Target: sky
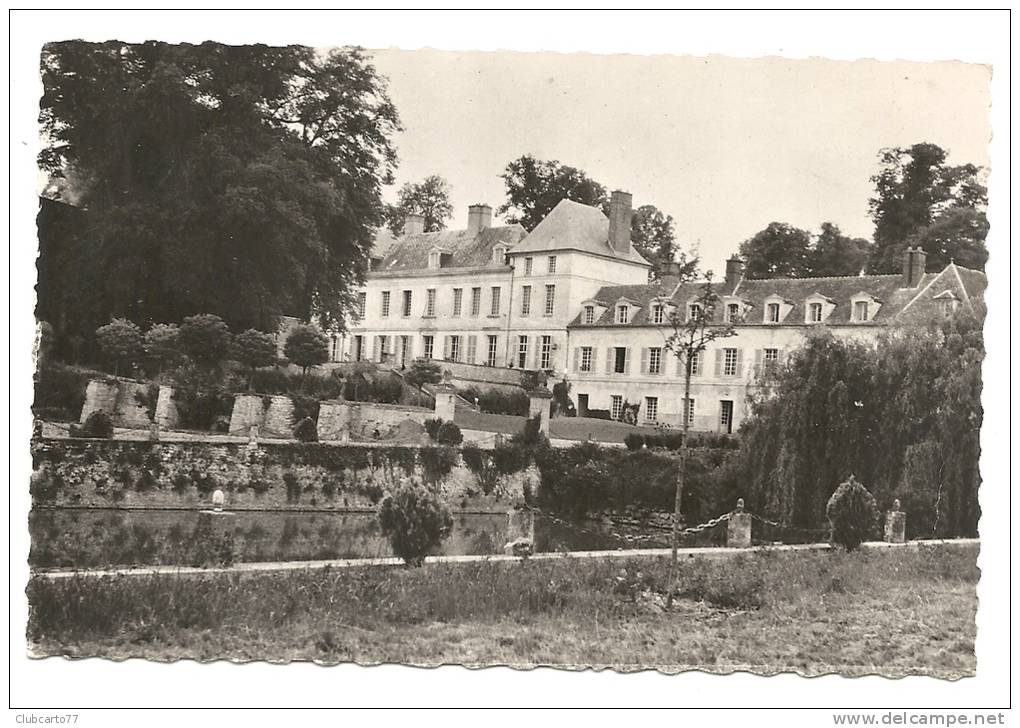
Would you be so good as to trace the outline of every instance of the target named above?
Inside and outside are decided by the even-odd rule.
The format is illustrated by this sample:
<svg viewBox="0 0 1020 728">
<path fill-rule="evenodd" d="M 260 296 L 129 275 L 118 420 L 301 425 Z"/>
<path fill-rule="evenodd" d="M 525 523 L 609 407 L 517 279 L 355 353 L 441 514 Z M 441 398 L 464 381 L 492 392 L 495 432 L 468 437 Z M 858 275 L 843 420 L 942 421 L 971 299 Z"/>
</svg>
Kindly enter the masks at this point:
<svg viewBox="0 0 1020 728">
<path fill-rule="evenodd" d="M 990 69 L 977 64 L 765 59 L 710 57 L 389 50 L 373 51 L 376 68 L 389 79 L 389 89 L 405 129 L 395 137 L 400 162 L 395 185 L 383 194 L 392 203 L 401 184 L 438 173 L 450 182 L 454 212 L 450 228 L 466 228 L 467 205 L 481 201 L 496 207 L 506 199 L 501 173 L 508 162 L 526 153 L 577 167 L 608 188 L 632 192 L 635 207 L 651 203 L 674 217 L 678 239 L 685 250 L 697 244 L 704 268 L 720 273 L 741 242 L 776 220 L 816 232 L 823 221 L 832 221 L 850 235 L 871 238 L 874 229 L 867 210 L 880 148 L 928 141 L 947 149 L 950 162 L 988 165 Z"/>
</svg>

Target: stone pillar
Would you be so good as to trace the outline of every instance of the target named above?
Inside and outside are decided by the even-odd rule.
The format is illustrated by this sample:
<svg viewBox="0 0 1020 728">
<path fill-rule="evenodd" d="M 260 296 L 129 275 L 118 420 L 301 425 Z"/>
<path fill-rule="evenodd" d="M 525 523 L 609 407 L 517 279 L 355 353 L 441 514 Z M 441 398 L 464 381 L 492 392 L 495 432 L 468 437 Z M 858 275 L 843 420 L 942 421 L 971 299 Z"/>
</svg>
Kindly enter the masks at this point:
<svg viewBox="0 0 1020 728">
<path fill-rule="evenodd" d="M 530 556 L 534 551 L 535 530 L 534 517 L 534 512 L 529 509 L 510 509 L 508 513 L 507 541 L 504 547 L 504 554 L 519 556 Z"/>
<path fill-rule="evenodd" d="M 905 512 L 902 511 L 900 501 L 894 499 L 892 510 L 886 512 L 884 531 L 884 541 L 890 543 L 905 543 Z"/>
<path fill-rule="evenodd" d="M 453 386 L 446 383 L 442 383 L 435 386 L 435 407 L 434 409 L 435 417 L 444 421 L 454 421 L 455 417 L 456 397 L 456 392 Z"/>
<path fill-rule="evenodd" d="M 744 502 L 742 498 L 738 500 L 736 509 L 730 513 L 727 526 L 727 546 L 737 548 L 747 548 L 751 546 L 751 533 L 752 519 L 751 514 L 744 511 Z"/>
<path fill-rule="evenodd" d="M 540 430 L 547 438 L 549 435 L 549 423 L 551 412 L 552 393 L 545 386 L 541 386 L 529 392 L 529 419 L 535 417 L 536 415 L 540 417 Z"/>
<path fill-rule="evenodd" d="M 236 394 L 234 401 L 229 428 L 230 435 L 248 435 L 251 426 L 261 426 L 264 418 L 264 408 L 261 396 L 253 394 Z"/>
<path fill-rule="evenodd" d="M 179 414 L 173 399 L 174 391 L 172 387 L 165 385 L 160 385 L 159 390 L 155 414 L 155 422 L 161 428 L 169 430 L 175 429 L 179 424 Z"/>
<path fill-rule="evenodd" d="M 90 415 L 99 411 L 103 411 L 113 419 L 115 416 L 119 389 L 117 381 L 113 379 L 92 379 L 87 386 L 85 400 L 79 420 L 80 424 L 84 424 Z"/>
</svg>

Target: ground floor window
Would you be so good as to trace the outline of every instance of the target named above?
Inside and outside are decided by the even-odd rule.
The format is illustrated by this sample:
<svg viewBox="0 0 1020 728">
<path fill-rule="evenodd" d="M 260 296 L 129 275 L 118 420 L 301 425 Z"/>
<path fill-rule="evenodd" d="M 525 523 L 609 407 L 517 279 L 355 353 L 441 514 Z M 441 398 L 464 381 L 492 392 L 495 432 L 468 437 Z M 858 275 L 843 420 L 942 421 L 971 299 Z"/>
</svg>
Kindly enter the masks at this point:
<svg viewBox="0 0 1020 728">
<path fill-rule="evenodd" d="M 427 359 L 432 359 L 434 352 L 434 337 L 430 335 L 425 335 L 423 338 L 423 357 Z"/>
<path fill-rule="evenodd" d="M 658 397 L 645 397 L 645 421 L 652 423 L 657 422 L 658 408 Z"/>
<path fill-rule="evenodd" d="M 490 367 L 496 366 L 497 354 L 497 335 L 489 335 L 487 338 L 488 340 L 486 360 L 486 365 Z"/>
<path fill-rule="evenodd" d="M 469 336 L 467 346 L 467 362 L 471 364 L 476 363 L 477 357 L 477 338 L 474 336 Z"/>
<path fill-rule="evenodd" d="M 614 420 L 620 420 L 622 416 L 623 397 L 620 395 L 612 395 L 611 400 L 611 418 Z"/>
<path fill-rule="evenodd" d="M 356 335 L 352 343 L 353 349 L 353 355 L 352 357 L 354 361 L 362 361 L 364 354 L 364 340 L 362 335 Z"/>
<path fill-rule="evenodd" d="M 342 336 L 335 334 L 330 335 L 330 362 L 336 362 L 341 361 L 342 353 Z"/>
<path fill-rule="evenodd" d="M 524 369 L 527 368 L 528 338 L 525 334 L 518 337 L 518 368 Z"/>
<path fill-rule="evenodd" d="M 456 362 L 460 361 L 461 351 L 461 336 L 449 336 L 449 349 L 446 359 L 452 361 Z"/>
<path fill-rule="evenodd" d="M 729 400 L 720 400 L 720 431 L 728 434 L 732 433 L 733 423 L 733 401 Z"/>
<path fill-rule="evenodd" d="M 551 356 L 552 336 L 541 336 L 540 363 L 540 369 L 549 369 L 551 364 Z"/>
<path fill-rule="evenodd" d="M 409 336 L 400 336 L 400 366 L 407 366 L 410 359 L 410 353 L 411 341 Z"/>
</svg>

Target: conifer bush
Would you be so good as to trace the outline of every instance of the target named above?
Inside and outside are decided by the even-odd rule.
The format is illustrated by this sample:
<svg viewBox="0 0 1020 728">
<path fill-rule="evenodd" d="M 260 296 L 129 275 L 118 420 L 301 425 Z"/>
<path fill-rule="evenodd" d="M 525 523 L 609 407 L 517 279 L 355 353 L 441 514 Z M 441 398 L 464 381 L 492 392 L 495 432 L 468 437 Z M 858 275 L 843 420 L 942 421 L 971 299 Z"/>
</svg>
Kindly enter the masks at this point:
<svg viewBox="0 0 1020 728">
<path fill-rule="evenodd" d="M 879 515 L 876 499 L 852 474 L 849 479 L 839 485 L 828 501 L 826 508 L 826 514 L 830 522 L 832 542 L 841 546 L 848 552 L 857 549 L 862 542 L 876 532 Z"/>
<path fill-rule="evenodd" d="M 419 485 L 412 483 L 401 487 L 383 499 L 379 512 L 379 521 L 382 533 L 389 538 L 393 552 L 410 566 L 421 566 L 429 552 L 441 545 L 452 529 L 453 521 L 451 514 L 438 496 Z"/>
</svg>

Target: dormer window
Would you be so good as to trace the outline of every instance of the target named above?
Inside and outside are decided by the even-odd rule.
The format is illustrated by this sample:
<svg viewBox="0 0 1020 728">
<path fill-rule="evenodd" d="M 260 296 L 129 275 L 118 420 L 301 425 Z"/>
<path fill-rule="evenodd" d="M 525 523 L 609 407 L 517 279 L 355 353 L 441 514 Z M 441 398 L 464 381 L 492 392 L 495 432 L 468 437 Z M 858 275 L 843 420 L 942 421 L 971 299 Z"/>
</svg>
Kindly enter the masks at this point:
<svg viewBox="0 0 1020 728">
<path fill-rule="evenodd" d="M 948 290 L 934 297 L 934 299 L 939 315 L 945 318 L 951 317 L 958 307 L 959 300 L 952 291 Z"/>
<path fill-rule="evenodd" d="M 777 324 L 783 322 L 793 307 L 793 304 L 778 294 L 773 294 L 765 298 L 763 310 L 763 322 L 767 324 Z"/>
<path fill-rule="evenodd" d="M 817 292 L 805 298 L 805 318 L 804 320 L 806 324 L 819 324 L 825 322 L 835 308 L 835 301 Z"/>
<path fill-rule="evenodd" d="M 703 306 L 699 303 L 690 303 L 688 306 L 688 320 L 693 321 L 700 320 L 703 313 Z"/>
<path fill-rule="evenodd" d="M 725 314 L 725 321 L 731 323 L 735 323 L 741 319 L 740 306 L 738 303 L 730 303 L 726 305 Z"/>
<path fill-rule="evenodd" d="M 583 323 L 589 325 L 594 324 L 595 318 L 595 307 L 591 305 L 584 306 L 584 310 Z"/>
<path fill-rule="evenodd" d="M 652 319 L 654 324 L 664 324 L 666 317 L 666 308 L 664 304 L 658 303 L 660 304 L 654 304 L 652 310 Z"/>
<path fill-rule="evenodd" d="M 766 317 L 766 323 L 778 323 L 780 320 L 780 304 L 774 302 L 766 305 L 765 313 Z"/>
<path fill-rule="evenodd" d="M 629 306 L 625 304 L 622 304 L 616 307 L 616 324 L 627 324 L 629 320 Z"/>
<path fill-rule="evenodd" d="M 851 298 L 851 322 L 856 323 L 861 323 L 873 321 L 878 312 L 881 307 L 881 303 L 871 295 L 863 291 Z"/>
<path fill-rule="evenodd" d="M 869 310 L 869 302 L 865 300 L 860 300 L 853 303 L 853 320 L 856 322 L 865 322 L 869 320 L 870 311 Z"/>
<path fill-rule="evenodd" d="M 428 269 L 436 269 L 440 268 L 441 262 L 441 252 L 438 250 L 431 250 L 428 255 Z"/>
<path fill-rule="evenodd" d="M 493 251 L 493 263 L 496 265 L 504 265 L 507 248 L 503 246 L 496 246 Z"/>
<path fill-rule="evenodd" d="M 808 304 L 807 311 L 807 323 L 821 323 L 823 320 L 823 306 L 821 302 L 812 302 Z"/>
</svg>

